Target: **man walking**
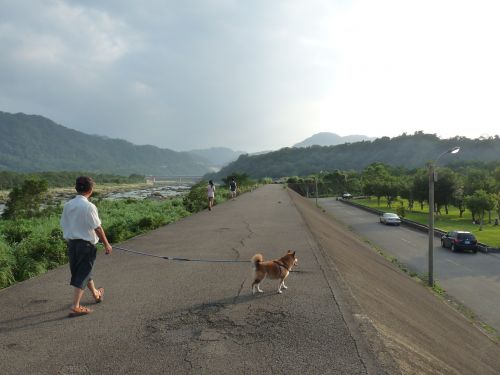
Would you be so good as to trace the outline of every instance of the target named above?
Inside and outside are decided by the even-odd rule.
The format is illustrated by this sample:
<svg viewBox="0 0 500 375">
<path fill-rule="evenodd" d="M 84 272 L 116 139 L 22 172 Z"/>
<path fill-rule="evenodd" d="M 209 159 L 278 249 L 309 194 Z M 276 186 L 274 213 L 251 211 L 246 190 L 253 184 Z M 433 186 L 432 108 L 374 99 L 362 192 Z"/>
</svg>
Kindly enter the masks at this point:
<svg viewBox="0 0 500 375">
<path fill-rule="evenodd" d="M 76 316 L 90 314 L 92 310 L 79 304 L 83 295 L 85 287 L 88 287 L 97 303 L 103 302 L 104 290 L 103 288 L 96 289 L 92 277 L 92 270 L 96 257 L 96 245 L 99 240 L 104 244 L 106 254 L 112 253 L 112 247 L 109 243 L 103 230 L 96 206 L 88 200 L 93 192 L 94 182 L 91 177 L 81 176 L 76 179 L 75 189 L 79 195 L 67 202 L 64 206 L 63 213 L 61 219 L 61 226 L 63 230 L 63 237 L 68 243 L 68 250 L 71 279 L 70 284 L 75 288 L 73 302 L 69 316 Z"/>
</svg>

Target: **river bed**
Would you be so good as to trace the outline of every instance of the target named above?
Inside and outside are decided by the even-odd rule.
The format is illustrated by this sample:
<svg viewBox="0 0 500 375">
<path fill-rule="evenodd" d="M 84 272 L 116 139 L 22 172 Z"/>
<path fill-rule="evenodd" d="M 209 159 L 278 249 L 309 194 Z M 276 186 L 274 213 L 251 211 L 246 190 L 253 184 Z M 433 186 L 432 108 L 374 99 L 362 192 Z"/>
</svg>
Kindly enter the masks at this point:
<svg viewBox="0 0 500 375">
<path fill-rule="evenodd" d="M 187 184 L 177 184 L 173 185 L 158 185 L 135 190 L 110 192 L 102 195 L 104 199 L 158 199 L 158 200 L 181 196 L 189 192 L 191 185 Z M 76 193 L 60 193 L 52 198 L 56 201 L 64 202 L 72 198 Z M 0 216 L 5 209 L 5 204 L 0 202 Z"/>
</svg>

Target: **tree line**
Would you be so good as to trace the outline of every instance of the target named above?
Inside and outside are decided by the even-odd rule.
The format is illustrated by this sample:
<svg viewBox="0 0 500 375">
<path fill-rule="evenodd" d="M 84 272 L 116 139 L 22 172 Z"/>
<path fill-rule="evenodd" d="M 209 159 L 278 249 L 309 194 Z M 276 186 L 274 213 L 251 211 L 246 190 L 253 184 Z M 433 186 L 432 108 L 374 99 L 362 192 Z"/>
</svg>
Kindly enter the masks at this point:
<svg viewBox="0 0 500 375">
<path fill-rule="evenodd" d="M 342 170 L 326 171 L 300 178 L 296 176 L 288 178 L 289 185 L 303 195 L 316 194 L 316 186 L 319 196 L 339 196 L 347 192 L 354 195 L 376 197 L 379 205 L 382 197 L 386 200 L 388 207 L 399 197 L 407 200 L 410 211 L 417 203 L 423 211 L 424 203 L 428 202 L 429 192 L 429 173 L 426 168 L 408 169 L 401 167 L 393 167 L 383 163 L 376 162 L 369 165 L 361 171 L 346 171 Z M 486 213 L 491 224 L 492 214 L 500 218 L 500 163 L 485 163 L 475 162 L 470 164 L 459 163 L 445 167 L 435 168 L 438 178 L 434 185 L 435 203 L 434 211 L 440 215 L 443 210 L 447 214 L 450 205 L 458 207 L 461 218 L 466 209 L 470 210 L 474 221 L 483 221 Z"/>
<path fill-rule="evenodd" d="M 461 163 L 468 163 L 476 161 L 498 164 L 500 152 L 500 137 L 496 136 L 487 138 L 470 139 L 465 137 L 456 137 L 448 139 L 441 139 L 434 134 L 425 134 L 420 131 L 412 135 L 404 134 L 393 138 L 385 137 L 378 138 L 372 141 L 364 141 L 333 146 L 314 146 L 302 148 L 286 148 L 276 151 L 258 155 L 242 155 L 234 162 L 223 168 L 218 172 L 205 176 L 219 181 L 222 177 L 234 171 L 247 174 L 253 178 L 260 178 L 264 177 L 279 178 L 285 176 L 305 176 L 321 170 L 360 170 L 375 162 L 379 162 L 396 167 L 401 166 L 407 168 L 423 168 L 429 160 L 436 157 L 444 150 L 457 146 L 461 147 L 460 152 L 452 158 L 447 158 L 441 163 L 449 163 L 455 161 Z"/>
</svg>

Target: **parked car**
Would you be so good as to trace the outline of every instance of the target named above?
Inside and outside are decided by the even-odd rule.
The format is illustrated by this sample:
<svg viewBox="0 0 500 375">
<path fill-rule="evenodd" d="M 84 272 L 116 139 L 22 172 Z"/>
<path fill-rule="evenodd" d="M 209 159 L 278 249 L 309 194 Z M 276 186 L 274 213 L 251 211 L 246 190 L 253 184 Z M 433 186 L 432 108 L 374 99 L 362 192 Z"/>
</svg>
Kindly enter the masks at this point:
<svg viewBox="0 0 500 375">
<path fill-rule="evenodd" d="M 464 231 L 457 231 L 451 231 L 443 235 L 441 239 L 441 246 L 444 248 L 450 248 L 454 252 L 460 250 L 471 250 L 475 253 L 477 253 L 477 241 L 474 235 L 470 232 Z"/>
<path fill-rule="evenodd" d="M 391 213 L 383 213 L 380 217 L 380 223 L 382 223 L 386 225 L 398 225 L 398 227 L 401 223 L 401 220 L 399 216 L 397 214 Z"/>
<path fill-rule="evenodd" d="M 353 196 L 349 193 L 343 193 L 342 196 L 343 199 L 351 199 Z"/>
</svg>

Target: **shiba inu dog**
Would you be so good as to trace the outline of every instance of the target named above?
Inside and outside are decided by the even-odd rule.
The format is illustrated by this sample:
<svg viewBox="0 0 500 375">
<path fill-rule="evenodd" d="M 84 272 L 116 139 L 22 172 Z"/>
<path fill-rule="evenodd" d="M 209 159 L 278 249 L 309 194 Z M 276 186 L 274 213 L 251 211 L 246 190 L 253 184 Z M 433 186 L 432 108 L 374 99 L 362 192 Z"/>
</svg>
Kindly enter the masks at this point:
<svg viewBox="0 0 500 375">
<path fill-rule="evenodd" d="M 287 288 L 284 282 L 292 268 L 299 263 L 294 251 L 289 250 L 284 256 L 277 260 L 264 261 L 262 254 L 255 254 L 251 260 L 254 266 L 255 275 L 252 285 L 252 292 L 254 295 L 256 290 L 261 293 L 264 291 L 260 289 L 260 284 L 267 275 L 271 279 L 279 279 L 280 281 L 278 288 L 278 293 L 282 293 L 281 288 L 287 289 Z"/>
</svg>

